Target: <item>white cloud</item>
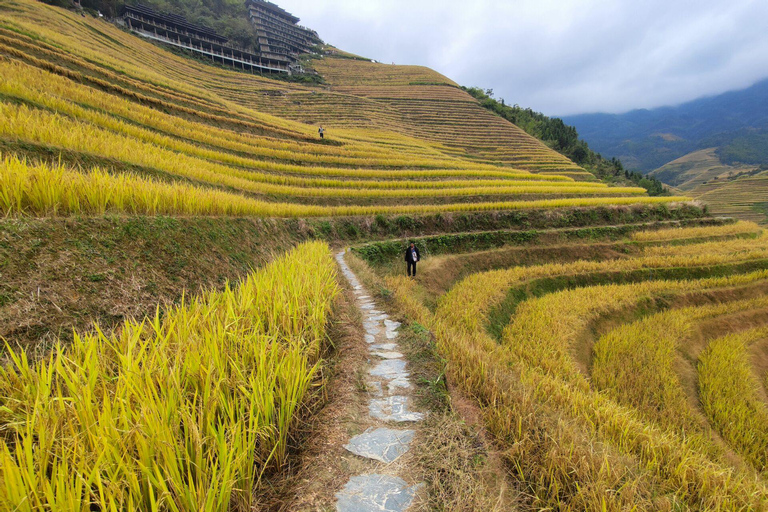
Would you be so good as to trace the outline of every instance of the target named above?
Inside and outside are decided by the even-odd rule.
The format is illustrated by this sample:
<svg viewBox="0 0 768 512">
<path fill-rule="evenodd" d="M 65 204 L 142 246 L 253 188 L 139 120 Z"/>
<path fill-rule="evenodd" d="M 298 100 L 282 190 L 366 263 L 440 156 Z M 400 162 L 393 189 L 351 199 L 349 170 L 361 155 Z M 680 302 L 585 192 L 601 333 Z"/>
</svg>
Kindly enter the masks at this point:
<svg viewBox="0 0 768 512">
<path fill-rule="evenodd" d="M 768 75 L 768 30 L 764 30 L 768 12 L 766 0 L 536 0 L 495 1 L 420 0 L 346 0 L 307 2 L 303 0 L 276 0 L 283 7 L 302 18 L 302 23 L 317 30 L 326 41 L 343 49 L 382 61 L 430 66 L 462 84 L 493 88 L 498 97 L 554 115 L 596 111 L 614 112 L 672 104 L 747 86 Z"/>
</svg>

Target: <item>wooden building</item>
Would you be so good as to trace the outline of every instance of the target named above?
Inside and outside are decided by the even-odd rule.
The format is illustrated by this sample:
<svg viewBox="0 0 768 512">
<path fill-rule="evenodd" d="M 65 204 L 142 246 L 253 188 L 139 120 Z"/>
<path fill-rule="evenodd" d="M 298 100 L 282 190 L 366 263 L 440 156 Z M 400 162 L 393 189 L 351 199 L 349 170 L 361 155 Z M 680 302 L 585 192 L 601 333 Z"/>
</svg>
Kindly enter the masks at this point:
<svg viewBox="0 0 768 512">
<path fill-rule="evenodd" d="M 227 38 L 218 35 L 212 29 L 192 24 L 181 16 L 158 13 L 145 5 L 126 5 L 123 19 L 129 29 L 140 36 L 194 52 L 209 58 L 213 61 L 252 72 L 268 72 L 291 73 L 291 67 L 296 60 L 278 52 L 261 52 L 257 54 L 244 51 L 227 44 Z"/>
</svg>

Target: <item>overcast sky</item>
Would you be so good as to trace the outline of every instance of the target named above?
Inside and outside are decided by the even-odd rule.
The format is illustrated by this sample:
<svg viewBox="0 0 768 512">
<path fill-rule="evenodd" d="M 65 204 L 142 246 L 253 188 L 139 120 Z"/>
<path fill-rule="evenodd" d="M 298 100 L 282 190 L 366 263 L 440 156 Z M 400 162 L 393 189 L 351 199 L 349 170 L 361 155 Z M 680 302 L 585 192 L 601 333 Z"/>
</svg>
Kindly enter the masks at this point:
<svg viewBox="0 0 768 512">
<path fill-rule="evenodd" d="M 426 65 L 465 85 L 494 89 L 496 97 L 555 116 L 587 112 L 615 112 L 673 104 L 746 86 L 768 76 L 768 0 L 464 0 L 273 0 L 302 19 L 303 24 L 316 30 L 325 41 L 345 50 L 388 63 Z"/>
</svg>

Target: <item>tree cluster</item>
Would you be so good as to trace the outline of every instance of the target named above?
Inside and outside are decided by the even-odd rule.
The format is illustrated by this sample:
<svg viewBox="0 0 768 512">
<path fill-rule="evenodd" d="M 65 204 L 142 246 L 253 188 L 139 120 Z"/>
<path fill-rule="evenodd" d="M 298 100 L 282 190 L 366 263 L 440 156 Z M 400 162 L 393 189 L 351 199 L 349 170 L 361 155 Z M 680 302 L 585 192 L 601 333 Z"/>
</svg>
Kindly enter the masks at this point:
<svg viewBox="0 0 768 512">
<path fill-rule="evenodd" d="M 495 100 L 492 89 L 484 90 L 478 87 L 461 88 L 478 100 L 483 107 L 516 125 L 529 134 L 541 140 L 550 147 L 604 180 L 614 182 L 629 182 L 646 189 L 649 195 L 661 195 L 665 193 L 662 183 L 657 179 L 632 171 L 626 171 L 620 161 L 616 158 L 606 159 L 590 149 L 587 143 L 579 138 L 577 130 L 572 126 L 567 125 L 559 118 L 551 118 L 529 108 L 523 108 L 518 105 L 508 106 L 503 99 Z"/>
</svg>

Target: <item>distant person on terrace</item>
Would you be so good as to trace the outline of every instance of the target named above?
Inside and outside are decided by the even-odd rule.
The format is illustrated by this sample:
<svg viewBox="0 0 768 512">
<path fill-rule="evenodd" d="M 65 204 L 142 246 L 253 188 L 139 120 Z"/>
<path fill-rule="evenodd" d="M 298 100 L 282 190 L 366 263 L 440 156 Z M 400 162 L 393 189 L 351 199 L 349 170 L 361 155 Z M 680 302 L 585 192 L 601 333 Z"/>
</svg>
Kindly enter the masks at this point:
<svg viewBox="0 0 768 512">
<path fill-rule="evenodd" d="M 320 126 L 318 130 L 319 135 L 321 139 L 324 139 L 324 134 L 325 130 L 324 130 L 323 126 Z"/>
<path fill-rule="evenodd" d="M 405 260 L 407 263 L 407 273 L 409 277 L 416 277 L 416 264 L 420 259 L 420 255 L 418 250 L 413 242 L 411 242 L 409 247 L 405 250 Z"/>
</svg>

